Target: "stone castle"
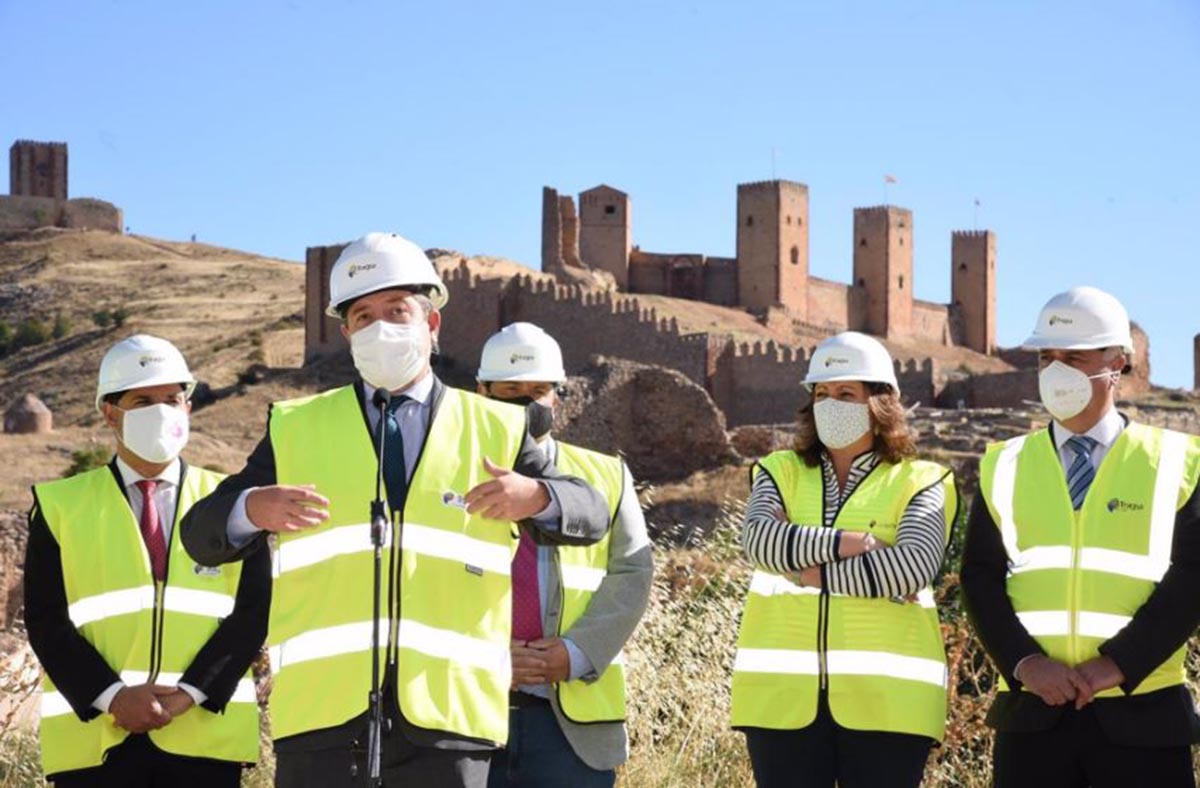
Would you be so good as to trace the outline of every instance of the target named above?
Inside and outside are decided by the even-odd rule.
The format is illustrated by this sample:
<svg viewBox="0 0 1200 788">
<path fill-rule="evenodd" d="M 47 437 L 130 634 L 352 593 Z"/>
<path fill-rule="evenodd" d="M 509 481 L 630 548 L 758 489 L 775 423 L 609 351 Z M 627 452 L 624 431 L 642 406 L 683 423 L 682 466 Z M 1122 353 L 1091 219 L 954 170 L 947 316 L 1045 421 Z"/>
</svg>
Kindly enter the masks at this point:
<svg viewBox="0 0 1200 788">
<path fill-rule="evenodd" d="M 67 143 L 17 140 L 10 148 L 10 181 L 9 196 L 0 195 L 0 230 L 21 230 L 51 227 L 103 230 L 122 233 L 123 219 L 120 209 L 110 203 L 90 198 L 68 198 Z"/>
<path fill-rule="evenodd" d="M 849 285 L 809 276 L 809 193 L 806 184 L 783 180 L 739 184 L 737 188 L 736 259 L 695 253 L 657 253 L 644 251 L 632 243 L 631 201 L 627 193 L 603 184 L 580 193 L 577 212 L 574 199 L 546 186 L 543 190 L 542 225 L 542 270 L 562 277 L 572 269 L 593 269 L 608 273 L 622 292 L 661 295 L 740 307 L 769 320 L 776 311 L 802 326 L 829 333 L 852 329 L 891 339 L 969 348 L 986 356 L 996 351 L 996 235 L 990 231 L 962 231 L 952 233 L 951 304 L 937 304 L 913 298 L 913 216 L 910 210 L 890 205 L 855 209 L 853 225 L 853 281 Z"/>
</svg>

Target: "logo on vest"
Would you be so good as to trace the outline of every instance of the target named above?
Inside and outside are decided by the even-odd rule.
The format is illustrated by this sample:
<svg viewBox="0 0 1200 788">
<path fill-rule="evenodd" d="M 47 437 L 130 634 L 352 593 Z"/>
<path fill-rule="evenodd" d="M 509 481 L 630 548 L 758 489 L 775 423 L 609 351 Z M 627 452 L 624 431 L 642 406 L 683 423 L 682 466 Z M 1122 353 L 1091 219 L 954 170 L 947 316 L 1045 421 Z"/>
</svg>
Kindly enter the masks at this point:
<svg viewBox="0 0 1200 788">
<path fill-rule="evenodd" d="M 462 495 L 452 491 L 445 491 L 442 495 L 442 502 L 444 505 L 456 507 L 465 510 L 467 506 L 465 499 Z"/>
<path fill-rule="evenodd" d="M 205 566 L 200 564 L 195 564 L 193 570 L 197 576 L 208 577 L 213 577 L 220 576 L 221 572 L 220 568 L 218 567 Z"/>
<path fill-rule="evenodd" d="M 1113 498 L 1107 502 L 1107 509 L 1110 513 L 1123 512 L 1139 512 L 1145 510 L 1145 504 L 1126 501 L 1117 498 Z"/>
</svg>

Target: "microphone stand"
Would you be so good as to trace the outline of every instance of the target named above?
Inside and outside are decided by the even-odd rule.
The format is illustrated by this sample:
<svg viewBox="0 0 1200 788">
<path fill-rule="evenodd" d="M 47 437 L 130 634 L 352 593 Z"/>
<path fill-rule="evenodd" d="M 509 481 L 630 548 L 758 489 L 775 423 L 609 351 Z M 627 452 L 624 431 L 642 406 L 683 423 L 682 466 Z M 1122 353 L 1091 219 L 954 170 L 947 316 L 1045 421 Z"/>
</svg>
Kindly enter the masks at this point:
<svg viewBox="0 0 1200 788">
<path fill-rule="evenodd" d="M 379 633 L 381 598 L 381 569 L 382 551 L 388 519 L 386 515 L 384 473 L 387 407 L 390 401 L 390 393 L 382 389 L 377 389 L 373 401 L 379 411 L 378 467 L 375 496 L 370 505 L 371 519 L 370 535 L 373 547 L 373 611 L 371 641 L 371 685 L 369 698 L 368 745 L 367 753 L 368 785 L 374 788 L 382 788 L 381 760 L 383 721 L 383 708 L 379 661 Z"/>
</svg>

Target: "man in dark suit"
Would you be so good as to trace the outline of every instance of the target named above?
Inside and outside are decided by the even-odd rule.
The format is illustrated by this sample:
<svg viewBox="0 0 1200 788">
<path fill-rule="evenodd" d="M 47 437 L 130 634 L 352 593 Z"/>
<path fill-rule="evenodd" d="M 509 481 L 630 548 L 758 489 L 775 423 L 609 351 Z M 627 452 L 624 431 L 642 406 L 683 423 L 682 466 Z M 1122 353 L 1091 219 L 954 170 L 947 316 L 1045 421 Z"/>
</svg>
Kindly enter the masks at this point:
<svg viewBox="0 0 1200 788">
<path fill-rule="evenodd" d="M 980 467 L 980 490 L 970 515 L 961 575 L 968 612 L 978 635 L 1001 675 L 1002 685 L 986 721 L 997 730 L 993 765 L 997 788 L 1094 786 L 1175 788 L 1194 785 L 1190 745 L 1200 740 L 1200 721 L 1185 683 L 1184 663 L 1188 641 L 1200 621 L 1200 439 L 1132 422 L 1114 409 L 1115 393 L 1120 375 L 1131 367 L 1133 348 L 1126 311 L 1113 296 L 1085 286 L 1055 296 L 1044 308 L 1026 347 L 1039 352 L 1041 396 L 1054 421 L 1048 428 L 990 447 Z"/>
<path fill-rule="evenodd" d="M 187 442 L 191 392 L 195 383 L 180 352 L 166 340 L 138 334 L 115 345 L 102 360 L 96 406 L 118 438 L 116 456 L 107 466 L 35 486 L 25 567 L 25 617 L 30 642 L 45 670 L 40 729 L 43 766 L 50 780 L 62 788 L 97 786 L 238 786 L 242 765 L 257 759 L 259 737 L 256 693 L 248 668 L 265 639 L 271 588 L 269 554 L 265 549 L 249 549 L 242 565 L 217 568 L 190 561 L 178 538 L 178 520 L 196 500 L 216 488 L 221 475 L 188 465 L 178 456 Z"/>
<path fill-rule="evenodd" d="M 364 784 L 371 619 L 371 554 L 363 521 L 379 467 L 373 453 L 384 440 L 383 474 L 393 527 L 389 540 L 384 594 L 386 662 L 383 776 L 385 785 L 485 786 L 490 753 L 507 738 L 511 561 L 518 526 L 543 543 L 589 544 L 605 535 L 610 518 L 605 498 L 581 480 L 559 474 L 529 436 L 523 410 L 443 386 L 428 365 L 440 326 L 447 290 L 420 248 L 393 234 L 371 233 L 345 249 L 331 271 L 329 314 L 341 317 L 361 381 L 314 397 L 272 405 L 267 434 L 240 470 L 190 512 L 182 526 L 185 544 L 198 561 L 235 561 L 272 531 L 278 535 L 270 642 L 275 683 L 271 701 L 279 786 L 344 786 Z"/>
</svg>

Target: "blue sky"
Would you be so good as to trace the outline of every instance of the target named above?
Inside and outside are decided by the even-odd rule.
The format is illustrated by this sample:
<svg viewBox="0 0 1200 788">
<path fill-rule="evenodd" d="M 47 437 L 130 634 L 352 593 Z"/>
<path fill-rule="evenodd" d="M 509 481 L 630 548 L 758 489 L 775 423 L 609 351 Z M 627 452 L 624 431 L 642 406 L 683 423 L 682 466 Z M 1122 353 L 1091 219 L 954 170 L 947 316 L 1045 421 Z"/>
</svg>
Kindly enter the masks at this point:
<svg viewBox="0 0 1200 788">
<path fill-rule="evenodd" d="M 1195 0 L 1059 2 L 623 2 L 589 3 L 229 2 L 1 2 L 0 145 L 20 137 L 68 141 L 72 195 L 102 197 L 121 205 L 132 231 L 168 238 L 188 237 L 299 261 L 306 246 L 348 240 L 374 228 L 395 230 L 421 243 L 539 263 L 540 188 L 546 183 L 570 194 L 604 181 L 632 194 L 635 242 L 647 250 L 734 254 L 735 185 L 776 176 L 809 184 L 812 274 L 844 282 L 850 278 L 852 208 L 883 202 L 883 174 L 898 177 L 887 197 L 914 211 L 917 297 L 949 300 L 949 233 L 977 223 L 998 232 L 999 340 L 1006 346 L 1022 341 L 1046 297 L 1075 284 L 1090 283 L 1116 293 L 1151 335 L 1153 380 L 1166 386 L 1192 385 L 1192 338 L 1200 329 L 1200 8 Z"/>
</svg>

